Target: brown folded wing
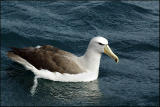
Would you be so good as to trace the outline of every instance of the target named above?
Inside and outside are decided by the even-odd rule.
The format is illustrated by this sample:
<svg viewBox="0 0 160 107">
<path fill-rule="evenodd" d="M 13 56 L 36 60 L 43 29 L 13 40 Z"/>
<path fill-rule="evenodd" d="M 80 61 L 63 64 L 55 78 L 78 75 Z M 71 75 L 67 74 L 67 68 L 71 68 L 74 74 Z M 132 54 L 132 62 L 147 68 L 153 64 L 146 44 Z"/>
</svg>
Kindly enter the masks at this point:
<svg viewBox="0 0 160 107">
<path fill-rule="evenodd" d="M 32 47 L 20 49 L 18 48 L 12 48 L 12 51 L 9 51 L 17 55 L 26 60 L 31 64 L 37 68 L 38 69 L 46 69 L 53 72 L 67 73 L 71 74 L 75 74 L 83 72 L 83 70 L 72 60 L 68 58 L 68 56 L 70 57 L 74 55 L 70 53 L 59 49 L 55 47 L 48 45 L 44 46 L 39 47 L 41 48 L 34 48 Z"/>
</svg>

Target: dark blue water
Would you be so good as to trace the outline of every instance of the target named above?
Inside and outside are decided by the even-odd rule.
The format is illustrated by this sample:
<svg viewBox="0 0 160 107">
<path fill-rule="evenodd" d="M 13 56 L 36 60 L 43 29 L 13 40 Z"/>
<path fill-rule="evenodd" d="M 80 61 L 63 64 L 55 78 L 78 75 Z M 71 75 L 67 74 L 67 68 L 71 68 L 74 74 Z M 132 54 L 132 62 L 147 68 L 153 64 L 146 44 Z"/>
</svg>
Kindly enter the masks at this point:
<svg viewBox="0 0 160 107">
<path fill-rule="evenodd" d="M 158 1 L 121 1 L 117 2 L 103 1 L 57 1 L 1 1 L 1 106 L 28 106 L 32 105 L 37 106 L 43 105 L 52 106 L 68 106 L 66 105 L 92 106 L 96 105 L 105 106 L 120 106 L 124 105 L 129 106 L 159 106 L 159 29 L 159 10 Z M 41 79 L 38 80 L 38 86 L 34 96 L 31 95 L 30 90 L 33 84 L 33 80 L 34 76 L 32 72 L 26 70 L 20 65 L 13 62 L 7 58 L 6 53 L 9 49 L 12 46 L 23 48 L 22 47 L 42 45 L 50 44 L 62 49 L 73 53 L 79 56 L 84 54 L 90 39 L 98 35 L 107 38 L 110 46 L 115 53 L 119 56 L 120 62 L 117 64 L 110 58 L 106 56 L 102 56 L 100 68 L 99 77 L 97 80 L 87 83 L 69 83 L 57 82 Z"/>
</svg>

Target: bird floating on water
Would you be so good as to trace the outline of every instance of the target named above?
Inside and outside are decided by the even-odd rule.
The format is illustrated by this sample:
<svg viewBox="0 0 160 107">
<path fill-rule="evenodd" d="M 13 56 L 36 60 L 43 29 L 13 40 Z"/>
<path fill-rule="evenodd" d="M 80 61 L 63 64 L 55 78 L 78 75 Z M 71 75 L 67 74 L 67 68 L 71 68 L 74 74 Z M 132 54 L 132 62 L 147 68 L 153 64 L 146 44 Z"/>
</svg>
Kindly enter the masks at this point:
<svg viewBox="0 0 160 107">
<path fill-rule="evenodd" d="M 108 44 L 108 40 L 103 37 L 98 36 L 93 38 L 92 38 L 89 43 L 88 47 L 84 55 L 79 57 L 71 53 L 57 48 L 53 46 L 48 45 L 42 46 L 33 47 L 21 48 L 15 48 L 13 47 L 11 51 L 8 52 L 8 57 L 12 59 L 12 60 L 21 64 L 27 69 L 32 71 L 35 75 L 36 77 L 41 78 L 47 79 L 55 81 L 72 82 L 86 82 L 96 80 L 98 77 L 100 61 L 102 53 L 106 54 L 112 58 L 118 63 L 119 59 L 112 51 L 109 46 Z"/>
</svg>

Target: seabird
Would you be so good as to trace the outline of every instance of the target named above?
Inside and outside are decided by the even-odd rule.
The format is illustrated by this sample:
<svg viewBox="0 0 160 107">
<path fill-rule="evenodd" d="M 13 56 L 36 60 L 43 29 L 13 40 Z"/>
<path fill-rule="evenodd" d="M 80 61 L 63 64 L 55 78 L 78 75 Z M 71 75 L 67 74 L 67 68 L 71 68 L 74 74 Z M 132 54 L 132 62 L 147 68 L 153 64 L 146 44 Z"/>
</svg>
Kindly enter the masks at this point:
<svg viewBox="0 0 160 107">
<path fill-rule="evenodd" d="M 41 78 L 47 79 L 55 81 L 72 82 L 84 82 L 96 80 L 98 77 L 100 61 L 102 53 L 106 54 L 112 58 L 118 63 L 119 59 L 112 51 L 109 46 L 108 44 L 108 40 L 103 37 L 99 36 L 92 38 L 89 43 L 88 47 L 84 55 L 79 57 L 69 52 L 62 50 L 50 45 L 40 46 L 35 47 L 19 48 L 11 47 L 12 50 L 7 53 L 8 57 L 12 59 L 12 60 L 21 64 L 27 69 L 32 71 L 35 75 L 36 77 Z"/>
</svg>

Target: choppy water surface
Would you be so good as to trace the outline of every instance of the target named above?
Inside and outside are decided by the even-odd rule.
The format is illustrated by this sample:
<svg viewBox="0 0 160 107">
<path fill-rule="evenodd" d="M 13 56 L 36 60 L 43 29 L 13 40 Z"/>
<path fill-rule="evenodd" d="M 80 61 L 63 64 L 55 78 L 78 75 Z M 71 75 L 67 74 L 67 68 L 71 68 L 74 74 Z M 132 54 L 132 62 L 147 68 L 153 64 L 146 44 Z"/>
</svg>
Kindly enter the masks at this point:
<svg viewBox="0 0 160 107">
<path fill-rule="evenodd" d="M 159 12 L 158 1 L 121 1 L 117 2 L 105 1 L 59 1 L 2 1 L 1 4 L 1 76 L 1 106 L 8 105 L 20 106 L 38 105 L 36 106 L 45 105 L 51 106 L 72 105 L 78 105 L 82 106 L 93 105 L 107 106 L 130 105 L 137 106 L 135 105 L 148 106 L 159 106 L 159 93 L 158 89 L 159 85 L 159 32 Z M 31 95 L 30 90 L 33 84 L 34 74 L 30 71 L 25 70 L 22 66 L 12 62 L 12 61 L 7 58 L 6 53 L 11 46 L 22 47 L 42 45 L 49 44 L 73 53 L 79 56 L 84 53 L 90 39 L 98 35 L 103 36 L 109 40 L 109 44 L 112 49 L 120 58 L 120 61 L 117 65 L 113 60 L 106 56 L 102 56 L 99 77 L 97 80 L 87 83 L 69 83 L 57 82 L 41 79 L 38 80 L 38 86 L 36 90 L 35 95 Z"/>
</svg>

